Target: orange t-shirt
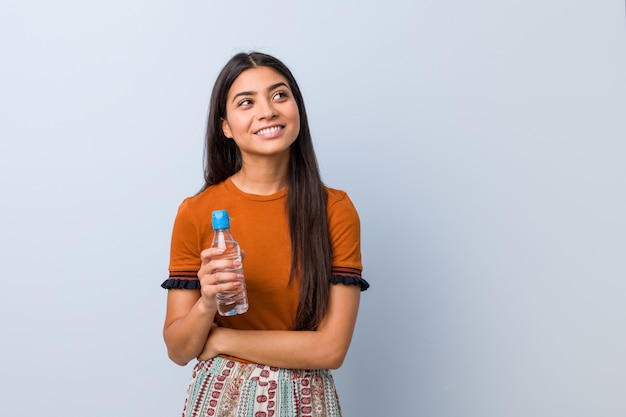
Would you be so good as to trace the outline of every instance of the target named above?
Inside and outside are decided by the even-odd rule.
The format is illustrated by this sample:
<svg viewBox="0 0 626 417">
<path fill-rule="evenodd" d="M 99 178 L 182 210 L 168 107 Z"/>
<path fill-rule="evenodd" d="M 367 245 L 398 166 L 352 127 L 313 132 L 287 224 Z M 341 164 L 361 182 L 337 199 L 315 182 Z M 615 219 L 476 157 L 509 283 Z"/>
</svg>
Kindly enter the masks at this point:
<svg viewBox="0 0 626 417">
<path fill-rule="evenodd" d="M 230 226 L 231 232 L 244 252 L 243 269 L 250 307 L 246 313 L 228 317 L 216 315 L 216 321 L 220 326 L 238 329 L 263 330 L 287 330 L 293 327 L 299 299 L 299 285 L 296 281 L 289 283 L 291 260 L 291 243 L 286 208 L 287 190 L 270 195 L 257 195 L 244 193 L 229 179 L 184 200 L 180 206 L 175 221 L 172 235 L 169 277 L 161 286 L 165 288 L 199 288 L 200 284 L 196 274 L 200 266 L 200 252 L 211 245 L 213 234 L 210 214 L 215 210 L 227 209 L 231 221 Z M 327 211 L 332 250 L 333 282 L 358 285 L 364 290 L 370 285 L 361 277 L 360 226 L 358 214 L 347 194 L 343 191 L 327 188 Z"/>
</svg>

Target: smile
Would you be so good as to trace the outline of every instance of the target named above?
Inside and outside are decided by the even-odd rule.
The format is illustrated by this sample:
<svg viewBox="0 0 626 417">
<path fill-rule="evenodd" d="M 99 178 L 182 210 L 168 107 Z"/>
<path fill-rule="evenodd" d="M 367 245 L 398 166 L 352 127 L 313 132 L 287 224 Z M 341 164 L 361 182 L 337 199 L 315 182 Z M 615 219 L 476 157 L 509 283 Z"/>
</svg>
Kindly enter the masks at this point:
<svg viewBox="0 0 626 417">
<path fill-rule="evenodd" d="M 266 134 L 270 134 L 278 131 L 283 129 L 285 127 L 281 125 L 276 125 L 278 126 L 273 126 L 265 128 L 255 132 L 255 134 L 265 135 Z"/>
</svg>

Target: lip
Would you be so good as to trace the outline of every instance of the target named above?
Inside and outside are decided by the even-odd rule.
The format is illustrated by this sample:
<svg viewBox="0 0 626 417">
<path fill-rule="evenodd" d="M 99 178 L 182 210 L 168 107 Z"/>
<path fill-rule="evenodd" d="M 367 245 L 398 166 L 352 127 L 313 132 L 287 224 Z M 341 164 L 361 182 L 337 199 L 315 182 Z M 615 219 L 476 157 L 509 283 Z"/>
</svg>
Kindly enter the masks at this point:
<svg viewBox="0 0 626 417">
<path fill-rule="evenodd" d="M 265 126 L 255 131 L 254 134 L 260 136 L 268 138 L 272 138 L 281 135 L 285 128 L 285 125 L 279 124 L 274 124 L 272 125 Z"/>
</svg>

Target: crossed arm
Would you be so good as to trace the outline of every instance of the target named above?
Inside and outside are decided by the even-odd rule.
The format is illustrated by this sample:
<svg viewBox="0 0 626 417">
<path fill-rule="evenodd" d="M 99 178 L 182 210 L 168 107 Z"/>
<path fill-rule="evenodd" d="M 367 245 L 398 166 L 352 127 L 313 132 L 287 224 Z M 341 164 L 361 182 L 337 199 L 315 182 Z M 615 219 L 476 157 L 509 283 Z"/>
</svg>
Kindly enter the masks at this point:
<svg viewBox="0 0 626 417">
<path fill-rule="evenodd" d="M 200 360 L 209 359 L 219 354 L 235 356 L 252 362 L 286 368 L 317 369 L 335 369 L 341 366 L 349 348 L 356 321 L 360 298 L 360 287 L 351 285 L 337 284 L 331 287 L 328 312 L 316 331 L 307 331 L 237 330 L 212 326 L 215 310 L 206 308 L 202 303 L 199 290 L 168 290 L 168 316 L 179 318 L 165 322 L 164 335 L 169 356 L 176 364 L 184 365 L 196 357 Z"/>
<path fill-rule="evenodd" d="M 221 266 L 210 260 L 211 250 L 203 251 L 203 262 L 198 275 L 201 282 L 201 290 L 173 289 L 168 291 L 167 310 L 164 328 L 164 337 L 170 358 L 179 365 L 184 365 L 195 358 L 202 360 L 209 359 L 219 354 L 234 356 L 252 362 L 284 368 L 317 369 L 335 369 L 341 366 L 349 347 L 356 322 L 360 299 L 360 286 L 337 284 L 331 286 L 328 310 L 318 329 L 314 331 L 270 330 L 238 330 L 216 327 L 213 323 L 217 308 L 215 302 L 215 294 L 220 291 L 231 290 L 237 285 L 234 277 L 217 276 L 212 271 Z"/>
<path fill-rule="evenodd" d="M 331 286 L 328 312 L 316 331 L 276 331 L 236 330 L 224 328 L 214 328 L 210 333 L 206 344 L 198 359 L 203 360 L 211 358 L 221 353 L 238 357 L 252 362 L 285 368 L 319 369 L 324 368 L 336 369 L 342 365 L 350 344 L 356 321 L 361 289 L 357 286 L 338 284 Z"/>
</svg>

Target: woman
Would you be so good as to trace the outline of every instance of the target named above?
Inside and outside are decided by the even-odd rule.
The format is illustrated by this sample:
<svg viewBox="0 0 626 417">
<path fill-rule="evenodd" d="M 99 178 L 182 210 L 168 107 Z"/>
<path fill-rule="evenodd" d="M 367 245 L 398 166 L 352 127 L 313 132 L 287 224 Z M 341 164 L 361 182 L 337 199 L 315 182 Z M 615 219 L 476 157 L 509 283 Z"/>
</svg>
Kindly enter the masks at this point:
<svg viewBox="0 0 626 417">
<path fill-rule="evenodd" d="M 358 312 L 360 293 L 370 285 L 361 277 L 360 230 L 358 214 L 345 192 L 325 187 L 321 180 L 300 90 L 289 69 L 278 59 L 262 53 L 240 53 L 231 58 L 218 76 L 211 97 L 206 140 L 205 185 L 199 194 L 182 201 L 173 228 L 169 278 L 161 285 L 168 290 L 164 337 L 170 359 L 182 366 L 197 358 L 188 392 L 183 415 L 249 416 L 341 416 L 340 408 L 330 370 L 341 366 L 349 347 Z M 220 249 L 210 248 L 212 236 L 211 212 L 226 208 L 231 219 L 231 230 L 245 252 L 243 267 L 250 309 L 242 315 L 224 317 L 217 314 L 216 297 L 217 292 L 237 290 L 240 284 L 236 273 L 216 271 L 226 267 L 239 267 L 235 261 L 214 259 Z"/>
</svg>

